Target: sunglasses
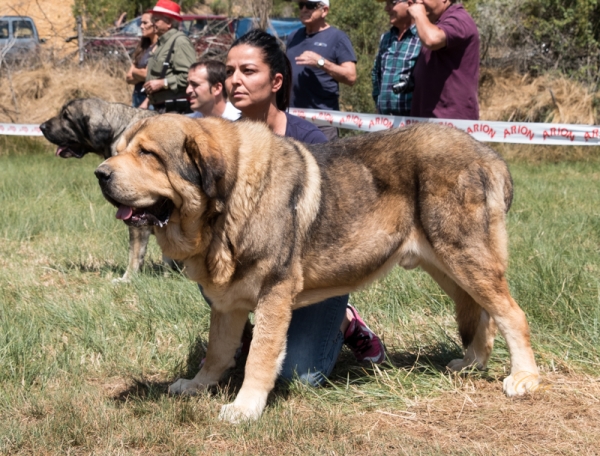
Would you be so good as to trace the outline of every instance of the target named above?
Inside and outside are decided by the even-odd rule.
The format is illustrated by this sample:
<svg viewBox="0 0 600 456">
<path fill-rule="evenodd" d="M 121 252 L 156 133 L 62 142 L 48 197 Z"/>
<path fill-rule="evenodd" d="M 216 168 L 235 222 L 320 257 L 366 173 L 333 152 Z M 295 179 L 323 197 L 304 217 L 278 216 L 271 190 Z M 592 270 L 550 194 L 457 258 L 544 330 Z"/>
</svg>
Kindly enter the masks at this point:
<svg viewBox="0 0 600 456">
<path fill-rule="evenodd" d="M 299 11 L 300 9 L 301 11 L 304 7 L 305 8 L 308 10 L 313 10 L 317 9 L 321 7 L 321 3 L 319 2 L 298 2 Z"/>
</svg>

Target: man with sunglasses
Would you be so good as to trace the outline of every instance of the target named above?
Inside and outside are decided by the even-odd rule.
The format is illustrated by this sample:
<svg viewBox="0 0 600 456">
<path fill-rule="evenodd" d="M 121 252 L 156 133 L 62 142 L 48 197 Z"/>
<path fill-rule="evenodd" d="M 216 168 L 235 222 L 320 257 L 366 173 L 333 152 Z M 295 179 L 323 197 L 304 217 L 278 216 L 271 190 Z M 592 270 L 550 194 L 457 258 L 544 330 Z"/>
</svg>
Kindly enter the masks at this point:
<svg viewBox="0 0 600 456">
<path fill-rule="evenodd" d="M 419 117 L 428 117 L 477 120 L 479 116 L 478 93 L 479 67 L 479 35 L 475 22 L 462 5 L 456 4 L 454 0 L 409 0 L 409 13 L 414 20 L 422 46 L 421 51 L 414 68 L 415 87 L 412 102 L 411 115 Z"/>
<path fill-rule="evenodd" d="M 414 82 L 412 76 L 413 69 L 421 48 L 421 43 L 413 20 L 408 11 L 408 0 L 377 0 L 385 3 L 385 10 L 390 18 L 391 29 L 382 35 L 372 71 L 373 97 L 379 114 L 405 116 L 410 114 Z"/>
<path fill-rule="evenodd" d="M 292 66 L 292 89 L 290 107 L 330 110 L 339 110 L 339 82 L 351 86 L 356 82 L 356 56 L 349 38 L 344 32 L 326 23 L 326 17 L 329 11 L 329 0 L 303 0 L 298 2 L 300 16 L 300 20 L 304 26 L 290 35 L 286 43 L 287 54 Z M 337 128 L 330 126 L 320 128 L 329 140 L 337 138 L 338 134 Z"/>
</svg>

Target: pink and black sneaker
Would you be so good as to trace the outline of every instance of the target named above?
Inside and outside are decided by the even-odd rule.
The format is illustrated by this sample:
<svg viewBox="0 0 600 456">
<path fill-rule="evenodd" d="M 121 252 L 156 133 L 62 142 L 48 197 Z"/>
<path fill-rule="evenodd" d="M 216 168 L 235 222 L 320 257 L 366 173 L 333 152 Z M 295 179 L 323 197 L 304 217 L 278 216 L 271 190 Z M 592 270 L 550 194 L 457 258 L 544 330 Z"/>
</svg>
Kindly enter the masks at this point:
<svg viewBox="0 0 600 456">
<path fill-rule="evenodd" d="M 372 362 L 378 364 L 382 363 L 385 359 L 385 350 L 383 344 L 380 339 L 366 324 L 359 315 L 355 308 L 348 304 L 348 308 L 351 312 L 353 317 L 344 335 L 344 342 L 352 351 L 358 361 Z"/>
</svg>

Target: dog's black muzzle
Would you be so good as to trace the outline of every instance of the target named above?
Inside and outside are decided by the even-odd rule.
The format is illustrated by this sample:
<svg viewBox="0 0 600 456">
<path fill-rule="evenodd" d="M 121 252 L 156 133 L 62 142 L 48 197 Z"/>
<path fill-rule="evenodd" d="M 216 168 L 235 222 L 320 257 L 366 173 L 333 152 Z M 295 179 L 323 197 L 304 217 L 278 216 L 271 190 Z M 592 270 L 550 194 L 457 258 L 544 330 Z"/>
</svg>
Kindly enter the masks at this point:
<svg viewBox="0 0 600 456">
<path fill-rule="evenodd" d="M 112 171 L 108 165 L 101 164 L 94 172 L 99 182 L 100 187 L 101 187 L 103 192 L 105 192 L 106 188 L 109 184 L 111 180 L 112 176 Z"/>
</svg>

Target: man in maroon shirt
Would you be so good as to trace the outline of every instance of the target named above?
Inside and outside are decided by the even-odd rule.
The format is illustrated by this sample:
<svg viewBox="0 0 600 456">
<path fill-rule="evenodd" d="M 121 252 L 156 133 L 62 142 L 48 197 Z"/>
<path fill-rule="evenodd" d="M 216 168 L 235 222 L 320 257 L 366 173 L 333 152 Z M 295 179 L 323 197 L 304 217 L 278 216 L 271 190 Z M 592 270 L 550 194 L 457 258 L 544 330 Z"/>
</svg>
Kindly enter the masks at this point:
<svg viewBox="0 0 600 456">
<path fill-rule="evenodd" d="M 475 23 L 463 6 L 453 2 L 456 0 L 409 0 L 409 14 L 414 18 L 418 34 L 422 44 L 421 52 L 416 62 L 413 75 L 415 83 L 411 112 L 411 116 L 457 119 L 468 119 L 477 120 L 479 116 L 478 95 L 479 63 L 479 34 Z"/>
</svg>

